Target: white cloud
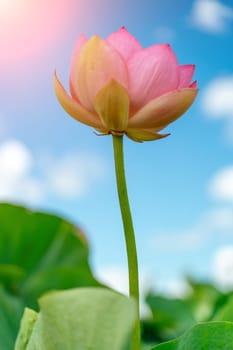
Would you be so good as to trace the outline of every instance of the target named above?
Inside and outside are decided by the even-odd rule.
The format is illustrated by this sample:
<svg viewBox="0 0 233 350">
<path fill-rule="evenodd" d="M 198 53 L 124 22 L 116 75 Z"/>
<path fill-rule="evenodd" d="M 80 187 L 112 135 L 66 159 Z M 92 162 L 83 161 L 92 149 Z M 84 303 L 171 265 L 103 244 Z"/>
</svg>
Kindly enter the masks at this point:
<svg viewBox="0 0 233 350">
<path fill-rule="evenodd" d="M 174 251 L 183 251 L 192 250 L 200 246 L 203 241 L 203 237 L 202 230 L 198 225 L 191 229 L 189 228 L 184 230 L 172 232 L 158 232 L 154 235 L 150 236 L 149 243 L 150 248 L 168 252 L 169 251 L 173 252 Z"/>
<path fill-rule="evenodd" d="M 221 33 L 226 31 L 227 29 L 228 22 L 233 19 L 233 8 L 227 6 L 223 4 L 217 0 L 196 0 L 193 5 L 193 6 L 190 18 L 191 24 L 201 30 L 212 33 Z"/>
<path fill-rule="evenodd" d="M 23 143 L 16 140 L 8 140 L 0 145 L 0 200 L 5 201 L 13 201 L 34 204 L 38 204 L 45 200 L 48 196 L 53 197 L 57 197 L 63 199 L 75 199 L 85 194 L 97 183 L 105 176 L 106 167 L 105 163 L 101 157 L 91 154 L 81 153 L 70 155 L 65 155 L 61 157 L 48 156 L 49 160 L 43 162 L 42 168 L 38 173 L 38 165 L 40 162 L 39 156 L 32 153 Z"/>
<path fill-rule="evenodd" d="M 31 201 L 36 200 L 40 198 L 42 193 L 39 184 L 30 174 L 33 164 L 33 158 L 30 152 L 24 144 L 16 140 L 9 140 L 0 146 L 0 196 L 1 200 L 27 200 Z"/>
<path fill-rule="evenodd" d="M 55 194 L 64 198 L 72 199 L 73 198 L 79 197 L 86 193 L 96 182 L 103 178 L 106 171 L 106 166 L 102 158 L 96 156 L 91 154 L 75 154 L 66 156 L 59 160 L 55 160 L 50 166 L 48 177 L 50 188 Z"/>
<path fill-rule="evenodd" d="M 127 271 L 125 268 L 117 266 L 109 266 L 98 270 L 97 271 L 96 273 L 99 280 L 103 283 L 123 294 L 128 294 L 128 276 Z"/>
<path fill-rule="evenodd" d="M 171 252 L 178 251 L 176 252 L 186 251 L 184 252 L 195 250 L 206 244 L 213 234 L 219 234 L 219 233 L 227 235 L 231 234 L 233 230 L 233 208 L 229 207 L 222 207 L 218 208 L 211 209 L 202 214 L 198 221 L 194 224 L 192 228 L 182 229 L 184 230 L 173 232 L 162 232 L 160 233 L 156 232 L 156 234 L 149 237 L 148 245 L 151 249 L 155 249 L 161 252 L 166 251 L 167 254 L 170 249 Z"/>
<path fill-rule="evenodd" d="M 32 159 L 31 155 L 26 146 L 16 140 L 10 140 L 1 145 L 0 152 L 0 162 L 1 176 L 6 177 L 12 179 L 16 177 L 20 177 L 27 173 L 30 168 L 32 164 Z"/>
<path fill-rule="evenodd" d="M 161 278 L 155 281 L 154 278 L 144 271 L 140 270 L 139 276 L 140 296 L 140 314 L 142 318 L 147 318 L 151 316 L 151 312 L 148 306 L 145 301 L 146 296 L 150 291 L 154 291 L 159 294 L 163 295 L 167 297 L 180 298 L 184 297 L 191 293 L 192 291 L 189 285 L 185 279 L 181 276 L 172 278 Z M 106 285 L 115 290 L 128 296 L 128 273 L 125 267 L 114 265 L 116 266 L 107 266 L 97 269 L 96 274 L 97 279 Z"/>
<path fill-rule="evenodd" d="M 101 268 L 97 269 L 96 273 L 97 279 L 111 288 L 121 293 L 128 295 L 128 273 L 126 269 L 120 266 L 108 266 Z M 147 317 L 150 313 L 149 309 L 145 302 L 145 297 L 150 288 L 151 284 L 149 279 L 145 272 L 140 271 L 139 279 L 140 297 L 140 313 L 142 317 Z"/>
<path fill-rule="evenodd" d="M 214 279 L 218 286 L 225 291 L 233 289 L 233 245 L 229 245 L 227 246 L 222 247 L 214 254 L 213 261 L 213 271 L 212 271 Z"/>
<path fill-rule="evenodd" d="M 207 86 L 202 95 L 202 107 L 208 116 L 212 118 L 228 118 L 233 120 L 233 75 L 219 77 L 210 82 L 211 83 Z"/>
<path fill-rule="evenodd" d="M 183 298 L 190 294 L 193 291 L 187 281 L 184 277 L 176 277 L 172 278 L 167 278 L 156 282 L 155 289 L 158 294 L 161 294 L 167 296 L 165 297 L 179 298 Z"/>
<path fill-rule="evenodd" d="M 214 208 L 206 212 L 202 217 L 203 226 L 205 227 L 208 232 L 221 232 L 227 234 L 231 233 L 233 229 L 233 208 L 230 206 L 225 206 L 227 207 L 222 207 Z"/>
<path fill-rule="evenodd" d="M 233 93 L 233 75 L 218 77 L 211 81 L 204 91 L 202 95 L 201 102 L 201 106 L 203 110 L 207 117 L 214 119 L 222 119 L 226 121 L 225 135 L 230 142 L 233 142 L 233 97 L 232 99 Z"/>
<path fill-rule="evenodd" d="M 226 201 L 233 202 L 233 166 L 229 166 L 222 169 L 216 173 L 210 181 L 208 188 L 210 194 L 213 198 Z"/>
</svg>

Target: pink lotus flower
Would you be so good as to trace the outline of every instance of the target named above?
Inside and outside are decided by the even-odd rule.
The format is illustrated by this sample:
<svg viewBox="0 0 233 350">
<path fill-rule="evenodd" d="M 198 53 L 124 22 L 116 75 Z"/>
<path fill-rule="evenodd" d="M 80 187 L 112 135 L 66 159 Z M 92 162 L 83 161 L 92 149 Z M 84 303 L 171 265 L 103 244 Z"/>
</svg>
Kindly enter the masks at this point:
<svg viewBox="0 0 233 350">
<path fill-rule="evenodd" d="M 147 141 L 161 138 L 170 134 L 159 134 L 158 132 L 181 116 L 192 104 L 197 93 L 197 82 L 191 82 L 195 67 L 193 64 L 179 65 L 176 57 L 171 48 L 168 44 L 159 44 L 146 48 L 142 48 L 139 42 L 123 27 L 117 32 L 113 33 L 105 40 L 95 35 L 88 41 L 84 35 L 79 35 L 74 51 L 71 65 L 70 82 L 70 96 L 66 91 L 55 74 L 54 84 L 57 98 L 67 113 L 80 122 L 93 127 L 102 134 L 126 135 L 136 141 Z"/>
</svg>

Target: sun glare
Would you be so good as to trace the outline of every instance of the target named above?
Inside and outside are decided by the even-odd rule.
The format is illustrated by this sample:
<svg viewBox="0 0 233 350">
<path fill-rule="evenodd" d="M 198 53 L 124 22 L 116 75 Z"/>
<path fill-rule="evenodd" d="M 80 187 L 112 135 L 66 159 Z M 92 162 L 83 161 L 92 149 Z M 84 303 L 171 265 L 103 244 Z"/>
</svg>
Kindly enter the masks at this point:
<svg viewBox="0 0 233 350">
<path fill-rule="evenodd" d="M 8 7 L 13 5 L 15 1 L 16 0 L 0 0 L 0 6 L 1 10 Z"/>
<path fill-rule="evenodd" d="M 8 16 L 18 14 L 21 12 L 26 3 L 26 1 L 24 0 L 16 1 L 18 0 L 0 0 L 0 19 L 5 21 L 7 20 L 6 15 Z"/>
<path fill-rule="evenodd" d="M 0 36 L 1 48 L 0 63 L 2 67 L 11 64 L 16 64 L 21 61 L 44 52 L 55 39 L 58 39 L 68 22 L 70 13 L 72 11 L 71 0 L 0 0 Z"/>
</svg>

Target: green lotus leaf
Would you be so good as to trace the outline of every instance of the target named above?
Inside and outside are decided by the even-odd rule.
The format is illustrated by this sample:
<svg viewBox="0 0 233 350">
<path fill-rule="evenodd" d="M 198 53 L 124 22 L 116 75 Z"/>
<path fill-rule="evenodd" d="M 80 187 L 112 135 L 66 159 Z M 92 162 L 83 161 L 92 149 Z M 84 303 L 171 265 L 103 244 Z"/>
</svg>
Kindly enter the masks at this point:
<svg viewBox="0 0 233 350">
<path fill-rule="evenodd" d="M 233 349 L 233 323 L 229 322 L 208 322 L 204 323 L 201 323 L 194 326 L 180 337 L 175 340 L 163 343 L 151 348 L 151 350 L 229 350 Z"/>
<path fill-rule="evenodd" d="M 72 350 L 76 349 L 83 350 L 123 350 L 126 348 L 136 315 L 136 307 L 134 301 L 118 293 L 102 288 L 79 288 L 65 291 L 51 292 L 39 299 L 40 311 L 36 316 L 32 311 L 26 310 L 21 323 L 21 327 L 16 342 L 15 350 Z"/>
<path fill-rule="evenodd" d="M 94 277 L 91 271 L 88 260 L 89 256 L 89 249 L 87 239 L 81 230 L 75 225 L 57 216 L 39 212 L 34 212 L 24 207 L 2 203 L 0 207 L 0 311 L 0 348 L 4 350 L 12 350 L 19 327 L 20 320 L 25 307 L 30 307 L 36 310 L 38 309 L 37 299 L 45 292 L 49 290 L 55 290 L 89 286 L 101 286 Z"/>
</svg>

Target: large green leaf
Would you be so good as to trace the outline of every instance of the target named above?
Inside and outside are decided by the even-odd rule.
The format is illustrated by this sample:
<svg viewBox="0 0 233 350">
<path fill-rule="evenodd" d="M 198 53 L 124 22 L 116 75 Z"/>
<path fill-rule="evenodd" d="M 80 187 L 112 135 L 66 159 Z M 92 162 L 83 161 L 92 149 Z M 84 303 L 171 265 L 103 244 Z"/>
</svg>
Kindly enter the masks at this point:
<svg viewBox="0 0 233 350">
<path fill-rule="evenodd" d="M 224 306 L 228 304 L 229 300 L 231 299 L 233 295 L 231 291 L 224 293 L 215 287 L 217 286 L 210 283 L 201 282 L 197 282 L 190 278 L 186 281 L 188 281 L 190 288 L 191 286 L 192 292 L 189 297 L 192 301 L 193 305 L 193 309 L 196 321 L 199 322 L 207 321 L 211 321 L 215 320 L 215 316 Z M 228 321 L 226 319 L 222 321 Z"/>
<path fill-rule="evenodd" d="M 228 301 L 219 311 L 215 316 L 214 319 L 216 321 L 228 321 L 233 322 L 233 296 L 230 297 Z"/>
<path fill-rule="evenodd" d="M 209 322 L 195 325 L 191 329 L 187 331 L 180 337 L 175 340 L 163 343 L 150 349 L 152 350 L 233 350 L 233 323 L 229 322 Z"/>
<path fill-rule="evenodd" d="M 127 344 L 135 319 L 135 305 L 134 301 L 118 293 L 102 288 L 81 288 L 65 291 L 51 292 L 43 296 L 39 301 L 40 311 L 37 317 L 31 310 L 26 310 L 22 322 L 20 331 L 16 343 L 15 350 L 87 350 L 91 349 L 100 350 L 123 350 Z"/>
<path fill-rule="evenodd" d="M 19 326 L 20 318 L 24 308 L 24 305 L 21 299 L 18 297 L 11 295 L 0 285 L 0 349 L 3 350 L 8 350 L 6 349 L 12 350 L 14 345 L 14 341 L 17 330 Z"/>
<path fill-rule="evenodd" d="M 155 335 L 155 340 L 165 340 L 170 339 L 178 335 L 182 334 L 186 329 L 190 327 L 196 323 L 192 308 L 192 304 L 190 300 L 180 299 L 171 299 L 161 296 L 151 295 L 147 297 L 147 301 L 151 309 L 153 316 L 153 320 L 148 321 L 144 323 L 144 333 L 148 333 L 150 329 L 151 336 Z"/>
<path fill-rule="evenodd" d="M 39 314 L 35 311 L 31 309 L 27 308 L 25 308 L 23 316 L 21 320 L 19 332 L 15 343 L 15 349 L 26 349 L 27 347 L 33 331 L 34 326 L 38 318 Z"/>
<path fill-rule="evenodd" d="M 209 283 L 200 283 L 188 278 L 187 281 L 190 292 L 184 298 L 169 298 L 150 293 L 147 298 L 147 302 L 152 312 L 153 318 L 152 320 L 143 321 L 143 336 L 146 341 L 162 341 L 169 340 L 180 335 L 185 331 L 198 322 L 204 322 L 212 320 L 217 311 L 227 302 L 229 296 L 222 293 Z"/>
<path fill-rule="evenodd" d="M 37 300 L 41 294 L 49 290 L 58 289 L 65 289 L 86 286 L 98 286 L 99 284 L 92 275 L 88 261 L 89 250 L 87 241 L 84 235 L 76 226 L 61 218 L 56 216 L 38 212 L 33 212 L 23 207 L 7 204 L 0 204 L 0 285 L 2 285 L 2 289 L 0 293 L 0 345 L 4 339 L 9 338 L 9 344 L 14 342 L 19 326 L 19 321 L 22 315 L 23 307 L 28 306 L 37 309 Z M 3 350 L 12 350 L 12 346 L 6 345 Z M 10 316 L 10 312 L 14 312 L 14 318 Z M 9 309 L 11 304 L 12 310 Z"/>
</svg>

